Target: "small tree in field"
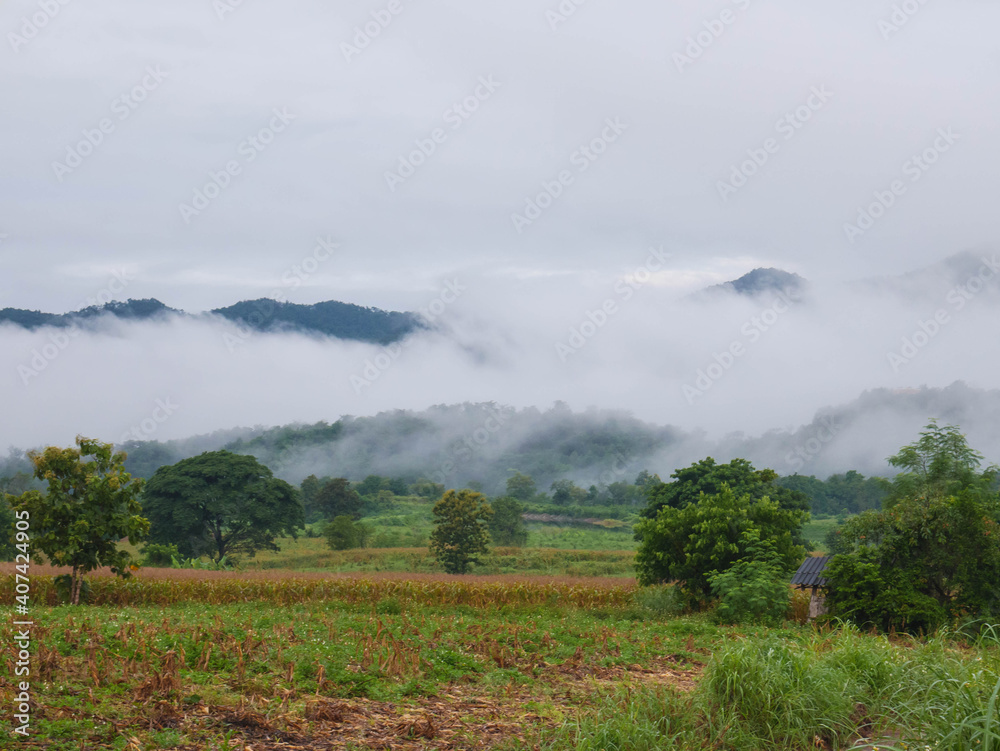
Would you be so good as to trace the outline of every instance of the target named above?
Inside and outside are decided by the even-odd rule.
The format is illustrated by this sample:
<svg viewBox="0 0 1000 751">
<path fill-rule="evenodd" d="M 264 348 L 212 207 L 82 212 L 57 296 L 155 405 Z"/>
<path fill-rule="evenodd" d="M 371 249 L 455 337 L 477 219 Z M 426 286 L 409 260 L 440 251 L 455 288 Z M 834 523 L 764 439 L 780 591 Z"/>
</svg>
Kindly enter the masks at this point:
<svg viewBox="0 0 1000 751">
<path fill-rule="evenodd" d="M 469 490 L 448 490 L 434 507 L 435 527 L 430 538 L 430 549 L 449 574 L 466 574 L 471 563 L 475 563 L 479 554 L 487 553 L 489 541 L 488 524 L 494 513 L 483 494 Z"/>
<path fill-rule="evenodd" d="M 48 447 L 42 452 L 28 452 L 36 477 L 49 483 L 47 492 L 31 490 L 19 496 L 9 496 L 9 502 L 16 512 L 28 512 L 30 524 L 31 547 L 45 555 L 53 565 L 72 567 L 69 604 L 79 604 L 83 575 L 97 568 L 107 566 L 122 578 L 130 576 L 134 561 L 129 552 L 117 549 L 118 541 L 126 536 L 133 545 L 141 542 L 148 535 L 149 523 L 143 516 L 138 499 L 143 483 L 142 479 L 133 479 L 124 469 L 125 453 L 113 453 L 113 445 L 77 436 L 77 448 Z"/>
</svg>

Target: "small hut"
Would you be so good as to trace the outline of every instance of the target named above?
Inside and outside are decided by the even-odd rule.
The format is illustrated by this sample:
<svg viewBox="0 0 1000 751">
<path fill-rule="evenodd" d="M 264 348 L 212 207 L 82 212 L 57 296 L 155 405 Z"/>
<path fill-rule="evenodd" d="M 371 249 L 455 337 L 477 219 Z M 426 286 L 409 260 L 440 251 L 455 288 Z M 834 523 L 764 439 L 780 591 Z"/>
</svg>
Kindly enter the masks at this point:
<svg viewBox="0 0 1000 751">
<path fill-rule="evenodd" d="M 825 598 L 825 588 L 828 580 L 822 575 L 832 556 L 821 556 L 819 557 L 808 557 L 802 564 L 793 576 L 791 584 L 799 589 L 811 589 L 811 594 L 808 619 L 810 622 L 817 617 L 826 613 Z"/>
</svg>

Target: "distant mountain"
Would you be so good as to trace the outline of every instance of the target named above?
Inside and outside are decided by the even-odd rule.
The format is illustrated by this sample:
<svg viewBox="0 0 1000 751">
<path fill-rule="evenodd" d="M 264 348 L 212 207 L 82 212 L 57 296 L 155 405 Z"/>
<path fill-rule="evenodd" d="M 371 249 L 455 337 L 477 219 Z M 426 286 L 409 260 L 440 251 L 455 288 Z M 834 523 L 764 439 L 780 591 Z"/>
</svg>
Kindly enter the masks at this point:
<svg viewBox="0 0 1000 751">
<path fill-rule="evenodd" d="M 980 281 L 972 281 L 977 277 L 988 282 L 984 287 L 984 293 L 993 296 L 997 295 L 996 273 L 1000 265 L 1000 254 L 989 250 L 973 251 L 969 250 L 954 254 L 941 261 L 919 269 L 899 275 L 875 277 L 857 282 L 857 286 L 866 293 L 880 295 L 891 294 L 908 301 L 923 300 L 939 303 L 958 285 L 967 286 L 971 280 L 975 287 Z"/>
<path fill-rule="evenodd" d="M 170 308 L 156 299 L 130 299 L 125 302 L 113 301 L 100 306 L 92 306 L 76 311 L 63 314 L 53 314 L 21 309 L 7 308 L 0 310 L 0 323 L 7 322 L 32 330 L 43 326 L 66 327 L 92 320 L 104 315 L 109 315 L 128 320 L 145 320 L 173 313 L 180 313 L 180 311 Z"/>
<path fill-rule="evenodd" d="M 774 268 L 756 268 L 735 280 L 706 288 L 699 296 L 706 294 L 731 293 L 747 296 L 755 296 L 768 292 L 774 293 L 787 290 L 801 291 L 808 281 L 797 274 Z"/>
<path fill-rule="evenodd" d="M 392 312 L 335 301 L 329 301 L 306 305 L 262 299 L 240 302 L 228 307 L 216 309 L 210 312 L 259 331 L 291 331 L 303 333 L 317 333 L 339 338 L 387 344 L 397 341 L 425 326 L 420 319 L 413 313 Z"/>
<path fill-rule="evenodd" d="M 216 315 L 259 331 L 286 331 L 322 335 L 381 344 L 392 343 L 425 326 L 416 314 L 393 312 L 334 301 L 305 305 L 259 299 L 239 302 L 230 306 L 213 310 L 207 315 Z M 146 320 L 169 315 L 189 315 L 180 310 L 169 307 L 155 299 L 129 300 L 125 302 L 116 301 L 63 314 L 8 308 L 0 310 L 0 323 L 6 322 L 31 330 L 46 326 L 65 328 L 74 325 L 84 325 L 102 316 L 111 316 L 124 320 Z"/>
</svg>

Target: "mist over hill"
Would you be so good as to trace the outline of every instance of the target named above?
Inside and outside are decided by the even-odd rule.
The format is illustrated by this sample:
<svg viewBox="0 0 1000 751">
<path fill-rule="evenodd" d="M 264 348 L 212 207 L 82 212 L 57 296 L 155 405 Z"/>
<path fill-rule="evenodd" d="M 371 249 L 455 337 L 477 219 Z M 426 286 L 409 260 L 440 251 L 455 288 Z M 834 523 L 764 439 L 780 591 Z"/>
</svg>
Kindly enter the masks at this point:
<svg viewBox="0 0 1000 751">
<path fill-rule="evenodd" d="M 424 475 L 453 460 L 451 444 L 469 437 L 486 418 L 474 410 L 430 406 L 494 403 L 517 414 L 483 446 L 448 470 L 459 481 L 500 476 L 513 466 L 528 472 L 522 444 L 553 425 L 567 432 L 590 430 L 588 406 L 619 420 L 593 428 L 620 436 L 633 470 L 667 471 L 711 453 L 741 453 L 782 471 L 884 470 L 883 458 L 908 441 L 931 415 L 977 426 L 992 408 L 977 389 L 999 388 L 991 331 L 1000 313 L 997 254 L 965 253 L 908 273 L 855 280 L 811 279 L 801 294 L 784 296 L 763 284 L 754 295 L 725 290 L 696 298 L 673 286 L 667 257 L 643 252 L 649 268 L 612 278 L 553 275 L 510 280 L 472 274 L 454 279 L 414 309 L 436 311 L 432 317 L 336 303 L 296 304 L 259 299 L 193 316 L 149 299 L 85 309 L 77 321 L 9 311 L 0 324 L 0 392 L 6 411 L 0 426 L 0 446 L 69 445 L 78 433 L 118 443 L 158 441 L 164 458 L 176 455 L 171 443 L 231 426 L 338 425 L 343 434 L 305 443 L 294 458 L 279 452 L 274 459 L 291 475 L 325 470 L 353 476 L 374 467 Z M 868 425 L 845 439 L 823 440 L 823 451 L 790 457 L 801 442 L 818 441 L 809 431 L 815 416 L 856 408 L 845 422 Z M 612 451 L 592 455 L 556 450 L 531 470 L 545 478 L 564 471 L 599 476 Z M 912 416 L 892 396 L 925 385 L 923 406 L 911 398 Z M 207 442 L 214 446 L 255 438 L 262 429 Z M 564 401 L 574 421 L 545 408 Z M 272 449 L 261 439 L 250 450 L 267 454 Z M 952 394 L 958 381 L 971 384 L 962 396 Z M 397 410 L 408 419 L 387 427 Z M 410 434 L 420 436 L 413 446 L 399 442 Z"/>
<path fill-rule="evenodd" d="M 736 433 L 711 441 L 704 433 L 654 425 L 623 412 L 594 409 L 576 413 L 560 402 L 548 410 L 520 409 L 489 403 L 438 405 L 422 411 L 395 410 L 368 417 L 345 416 L 335 422 L 235 429 L 175 441 L 129 441 L 119 446 L 129 453 L 127 468 L 138 476 L 149 477 L 157 467 L 209 450 L 224 449 L 254 455 L 282 478 L 297 483 L 310 474 L 346 477 L 356 482 L 371 474 L 405 477 L 412 481 L 422 477 L 451 487 L 479 481 L 489 493 L 500 493 L 508 476 L 515 470 L 532 475 L 542 490 L 557 479 L 568 478 L 583 486 L 633 480 L 644 469 L 665 478 L 675 470 L 710 455 L 722 463 L 740 457 L 784 475 L 812 474 L 822 478 L 855 469 L 867 475 L 892 475 L 886 458 L 914 439 L 930 418 L 959 426 L 988 461 L 1000 461 L 1000 391 L 976 389 L 959 382 L 946 388 L 880 389 L 869 391 L 849 403 L 821 410 L 810 423 L 790 429 L 775 429 L 754 437 Z"/>
</svg>

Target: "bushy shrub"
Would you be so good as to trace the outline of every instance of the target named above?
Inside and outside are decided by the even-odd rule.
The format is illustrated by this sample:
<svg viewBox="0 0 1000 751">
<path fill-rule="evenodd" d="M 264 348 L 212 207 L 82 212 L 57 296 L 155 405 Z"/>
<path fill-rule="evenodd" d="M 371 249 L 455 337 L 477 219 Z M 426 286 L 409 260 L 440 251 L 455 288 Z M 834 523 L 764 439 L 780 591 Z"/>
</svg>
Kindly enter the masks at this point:
<svg viewBox="0 0 1000 751">
<path fill-rule="evenodd" d="M 761 542 L 758 534 L 755 540 L 750 532 L 747 547 L 747 555 L 721 573 L 716 573 L 710 577 L 712 593 L 720 600 L 713 615 L 716 622 L 728 624 L 748 624 L 779 625 L 784 619 L 789 608 L 790 594 L 785 568 L 771 541 Z"/>
<path fill-rule="evenodd" d="M 344 550 L 365 547 L 370 536 L 370 531 L 368 527 L 355 521 L 348 515 L 341 515 L 334 518 L 325 528 L 325 535 L 330 548 L 334 550 Z"/>
<path fill-rule="evenodd" d="M 142 554 L 141 565 L 152 567 L 171 567 L 173 559 L 180 556 L 177 545 L 175 544 L 169 544 L 149 543 L 144 546 L 141 551 Z"/>
<path fill-rule="evenodd" d="M 836 555 L 827 566 L 825 572 L 831 583 L 827 604 L 837 617 L 848 619 L 863 627 L 874 626 L 883 631 L 893 629 L 927 633 L 945 622 L 948 615 L 942 604 L 925 592 L 920 591 L 919 584 L 912 571 L 887 565 L 883 558 L 883 552 L 875 548 L 864 548 L 853 554 Z"/>
</svg>

